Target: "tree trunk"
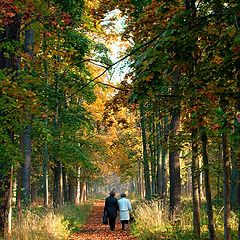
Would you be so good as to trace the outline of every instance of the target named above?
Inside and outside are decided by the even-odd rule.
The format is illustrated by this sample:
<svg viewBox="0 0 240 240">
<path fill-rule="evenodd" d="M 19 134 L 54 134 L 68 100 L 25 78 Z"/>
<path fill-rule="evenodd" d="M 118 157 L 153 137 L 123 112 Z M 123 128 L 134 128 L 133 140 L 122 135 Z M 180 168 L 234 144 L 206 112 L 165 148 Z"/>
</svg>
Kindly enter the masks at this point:
<svg viewBox="0 0 240 240">
<path fill-rule="evenodd" d="M 30 204 L 31 200 L 30 174 L 31 156 L 31 118 L 32 118 L 30 113 L 26 106 L 25 105 L 25 109 L 27 112 L 27 117 L 26 122 L 27 120 L 27 125 L 23 132 L 22 136 L 23 140 L 23 146 L 24 144 L 23 150 L 24 162 L 22 174 L 23 174 L 23 185 L 22 183 L 23 196 L 22 194 L 24 205 L 27 206 Z M 24 49 L 27 54 L 32 58 L 33 58 L 34 37 L 34 31 L 32 30 L 26 30 L 25 33 L 25 44 Z M 25 70 L 27 73 L 28 69 L 28 67 L 26 64 L 25 66 Z"/>
<path fill-rule="evenodd" d="M 77 167 L 77 175 L 75 183 L 75 205 L 78 205 L 80 201 L 81 184 L 80 181 L 80 174 L 81 170 L 80 167 Z"/>
<path fill-rule="evenodd" d="M 138 189 L 138 193 L 140 197 L 143 197 L 142 190 L 142 171 L 141 160 L 142 159 L 138 158 L 138 173 L 137 177 Z"/>
<path fill-rule="evenodd" d="M 197 134 L 197 130 L 193 128 L 192 133 L 192 177 L 192 192 L 193 212 L 193 218 L 194 234 L 199 237 L 200 237 L 200 205 L 198 192 L 199 186 L 198 187 L 199 181 L 199 170 L 198 153 Z"/>
<path fill-rule="evenodd" d="M 72 204 L 76 204 L 75 201 L 75 197 L 76 189 L 75 191 L 76 185 L 76 184 L 73 178 L 71 178 L 71 180 L 69 182 L 69 200 L 71 203 Z"/>
<path fill-rule="evenodd" d="M 232 179 L 231 185 L 232 189 L 232 193 L 236 193 L 234 199 L 233 197 L 233 202 L 236 202 L 235 206 L 237 207 L 238 211 L 238 225 L 239 223 L 238 230 L 238 239 L 240 240 L 240 123 L 236 118 L 235 122 L 234 133 L 235 139 L 233 147 L 233 159 L 232 176 L 235 176 Z M 239 114 L 240 112 L 240 73 L 239 69 L 240 63 L 240 58 L 238 57 L 235 64 L 236 71 L 236 75 L 234 76 L 236 77 L 237 89 L 238 97 L 236 105 L 236 113 Z M 239 27 L 238 29 L 237 28 L 239 34 Z"/>
<path fill-rule="evenodd" d="M 153 197 L 156 193 L 156 167 L 155 150 L 155 128 L 154 117 L 152 113 L 149 120 L 149 130 L 150 134 L 149 143 L 150 154 L 151 164 L 151 190 Z"/>
<path fill-rule="evenodd" d="M 60 161 L 56 161 L 55 163 L 54 170 L 54 183 L 53 200 L 53 204 L 54 208 L 60 208 L 62 204 L 61 201 L 61 195 L 60 197 L 61 191 L 61 173 L 62 173 L 61 169 L 61 165 Z"/>
<path fill-rule="evenodd" d="M 180 169 L 179 154 L 178 146 L 172 146 L 174 145 L 170 146 L 171 149 L 169 155 L 169 165 L 170 185 L 170 210 L 172 215 L 177 214 L 178 214 L 180 210 L 181 192 L 181 188 Z M 177 131 L 179 131 L 180 125 L 180 110 L 179 108 L 175 108 L 172 114 L 172 119 L 170 125 L 171 136 L 172 140 L 176 141 Z"/>
<path fill-rule="evenodd" d="M 148 201 L 151 197 L 151 187 L 150 182 L 149 165 L 147 149 L 147 143 L 146 128 L 146 124 L 145 107 L 143 102 L 141 102 L 140 105 L 141 128 L 142 134 L 143 155 L 143 163 L 144 171 L 145 189 L 145 197 Z"/>
<path fill-rule="evenodd" d="M 48 150 L 47 141 L 45 140 L 44 139 L 43 155 L 44 159 L 43 160 L 43 183 L 44 199 L 44 207 L 48 207 L 49 203 L 49 196 L 48 192 L 49 194 L 48 185 L 48 156 L 49 158 L 48 154 Z"/>
<path fill-rule="evenodd" d="M 153 184 L 152 182 L 153 187 L 154 195 L 157 195 L 157 190 L 156 192 L 157 188 L 157 154 L 156 137 L 156 129 L 155 116 L 153 113 L 153 121 L 152 125 L 154 126 L 152 126 L 153 132 L 153 164 L 152 162 L 153 168 L 153 180 L 152 178 Z"/>
<path fill-rule="evenodd" d="M 54 172 L 54 189 L 53 204 L 55 208 L 61 208 L 63 204 L 63 187 L 62 170 L 62 165 L 60 161 L 58 161 L 55 163 Z"/>
<path fill-rule="evenodd" d="M 59 160 L 59 174 L 60 172 L 59 177 L 59 201 L 60 207 L 59 205 L 60 209 L 63 205 L 64 198 L 63 197 L 63 169 L 62 164 Z"/>
<path fill-rule="evenodd" d="M 80 203 L 82 203 L 86 202 L 87 194 L 86 182 L 84 177 L 82 177 L 80 184 Z"/>
<path fill-rule="evenodd" d="M 31 200 L 30 196 L 31 192 L 30 187 L 30 173 L 31 155 L 31 140 L 30 136 L 31 132 L 31 125 L 29 124 L 23 132 L 23 154 L 25 159 L 22 171 L 22 189 L 23 193 L 22 196 L 24 205 L 27 206 L 29 205 Z"/>
<path fill-rule="evenodd" d="M 213 217 L 212 201 L 211 192 L 210 178 L 209 171 L 209 166 L 208 153 L 207 149 L 208 141 L 207 137 L 206 130 L 204 127 L 201 132 L 202 150 L 203 165 L 204 177 L 205 186 L 206 200 L 207 209 L 208 221 L 208 226 L 210 238 L 210 240 L 214 240 L 216 239 L 215 232 Z"/>
<path fill-rule="evenodd" d="M 181 196 L 181 186 L 180 167 L 179 154 L 180 156 L 179 146 L 177 138 L 178 136 L 178 132 L 180 128 L 180 101 L 178 97 L 179 93 L 179 86 L 180 72 L 178 68 L 174 71 L 173 76 L 172 92 L 175 95 L 174 102 L 171 112 L 170 133 L 170 139 L 169 137 L 170 142 L 169 159 L 169 164 L 170 186 L 170 201 L 169 205 L 170 209 L 170 213 L 174 218 L 174 216 L 179 214 L 180 210 Z"/>
<path fill-rule="evenodd" d="M 221 168 L 222 170 L 221 165 L 221 161 L 219 161 L 218 164 L 217 184 L 217 191 L 218 199 L 220 200 L 222 196 L 220 195 L 222 195 L 221 192 L 220 180 L 222 177 Z M 222 147 L 220 142 L 218 145 L 218 151 L 219 159 L 222 159 Z"/>
<path fill-rule="evenodd" d="M 17 205 L 17 213 L 18 219 L 20 222 L 22 215 L 22 200 L 21 202 L 22 196 L 22 168 L 19 168 L 17 174 L 17 191 L 16 195 Z"/>
<path fill-rule="evenodd" d="M 161 197 L 162 197 L 162 164 L 160 156 L 161 154 L 161 142 L 160 144 L 161 138 L 161 126 L 159 116 L 160 115 L 159 112 L 157 116 L 156 131 L 156 153 L 157 171 L 157 180 L 156 178 L 157 185 L 157 189 L 156 191 L 158 196 Z"/>
<path fill-rule="evenodd" d="M 54 122 L 53 121 L 54 133 L 55 140 L 56 142 L 54 148 L 54 182 L 53 201 L 53 206 L 56 208 L 60 208 L 62 204 L 62 166 L 60 161 L 58 155 L 60 148 L 60 131 L 59 110 L 60 108 L 58 96 L 57 95 L 56 102 L 56 110 Z M 56 84 L 56 92 L 59 93 L 59 85 L 57 76 L 55 74 Z"/>
<path fill-rule="evenodd" d="M 49 191 L 48 172 L 48 164 L 49 158 L 48 147 L 47 136 L 44 136 L 43 155 L 43 182 L 44 200 L 44 207 L 48 207 L 49 203 Z M 45 103 L 47 106 L 48 93 L 47 95 L 48 83 L 48 66 L 46 58 L 47 52 L 46 34 L 46 30 L 44 28 L 43 37 L 43 51 L 45 55 L 43 62 L 44 75 L 46 79 L 44 94 L 45 99 Z M 47 131 L 48 125 L 48 121 L 46 117 L 45 122 L 45 127 Z"/>
<path fill-rule="evenodd" d="M 163 199 L 163 203 L 165 207 L 167 203 L 167 163 L 166 165 L 167 149 L 166 151 L 167 147 L 165 146 L 163 147 L 162 148 L 162 193 L 161 198 Z M 163 126 L 165 127 L 163 129 L 164 141 L 166 145 L 168 142 L 168 136 L 169 132 L 168 123 L 168 119 L 167 114 L 164 118 Z"/>
<path fill-rule="evenodd" d="M 8 225 L 7 238 L 10 239 L 11 239 L 12 229 L 12 204 L 13 188 L 13 166 L 11 166 L 10 181 L 9 191 L 8 200 Z"/>
<path fill-rule="evenodd" d="M 223 158 L 224 178 L 224 239 L 226 240 L 230 240 L 231 238 L 231 234 L 230 236 L 231 231 L 230 224 L 230 212 L 231 208 L 230 199 L 230 172 L 231 170 L 230 155 L 228 143 L 228 138 L 227 133 L 223 133 L 222 136 L 223 154 Z"/>
<path fill-rule="evenodd" d="M 226 240 L 231 240 L 230 215 L 231 206 L 230 201 L 230 177 L 231 167 L 230 154 L 228 141 L 227 126 L 227 121 L 226 119 L 223 125 L 222 142 L 223 156 L 223 160 L 224 180 L 224 239 Z M 224 112 L 226 112 L 226 107 L 228 103 L 224 100 L 226 99 L 221 98 L 220 101 L 220 105 Z"/>
<path fill-rule="evenodd" d="M 65 169 L 63 166 L 63 191 L 64 199 L 64 203 L 69 201 L 68 195 L 69 197 L 68 186 L 68 177 Z"/>
<path fill-rule="evenodd" d="M 205 199 L 204 188 L 204 173 L 202 170 L 199 175 L 199 184 L 198 182 L 199 187 L 198 191 L 199 197 L 199 201 L 201 207 L 202 199 Z M 202 162 L 200 158 L 199 160 L 199 167 L 201 170 L 202 166 Z"/>
</svg>

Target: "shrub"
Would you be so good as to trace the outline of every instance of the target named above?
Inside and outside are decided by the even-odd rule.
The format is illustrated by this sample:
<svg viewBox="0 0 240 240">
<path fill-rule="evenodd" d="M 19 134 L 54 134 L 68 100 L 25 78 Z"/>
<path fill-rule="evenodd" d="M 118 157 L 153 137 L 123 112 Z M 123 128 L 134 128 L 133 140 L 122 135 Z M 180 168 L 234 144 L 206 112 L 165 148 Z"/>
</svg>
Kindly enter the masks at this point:
<svg viewBox="0 0 240 240">
<path fill-rule="evenodd" d="M 147 203 L 140 203 L 137 207 L 134 213 L 135 221 L 133 229 L 133 232 L 142 239 L 157 239 L 158 234 L 163 231 L 164 231 L 166 225 L 167 217 L 166 213 L 160 208 L 159 203 L 157 201 L 146 204 Z"/>
<path fill-rule="evenodd" d="M 68 228 L 68 222 L 64 218 L 63 214 L 56 214 L 50 210 L 45 212 L 41 214 L 37 214 L 29 210 L 22 214 L 21 220 L 14 220 L 13 223 L 12 238 L 20 240 L 29 240 L 29 239 L 33 240 L 37 239 L 39 240 L 50 239 L 54 240 L 67 239 L 70 232 Z"/>
<path fill-rule="evenodd" d="M 135 220 L 132 229 L 133 233 L 137 236 L 139 240 L 155 240 L 159 239 L 190 240 L 195 240 L 200 239 L 202 240 L 209 239 L 208 227 L 208 223 L 205 204 L 202 204 L 201 215 L 201 237 L 197 238 L 193 233 L 193 220 L 192 205 L 190 201 L 183 202 L 182 209 L 181 213 L 178 219 L 174 221 L 170 221 L 168 211 L 167 209 L 162 209 L 158 201 L 153 201 L 149 203 L 143 203 L 135 204 L 136 209 L 134 214 Z M 216 233 L 216 239 L 220 240 L 224 238 L 223 207 L 220 205 L 213 206 L 214 212 L 214 217 Z M 233 240 L 237 239 L 238 220 L 238 216 L 235 212 L 231 212 L 231 236 Z"/>
<path fill-rule="evenodd" d="M 89 204 L 82 204 L 78 206 L 72 205 L 66 205 L 62 206 L 61 210 L 54 211 L 53 209 L 37 208 L 33 208 L 23 213 L 20 221 L 16 220 L 18 219 L 13 220 L 12 239 L 21 240 L 34 240 L 36 239 L 41 240 L 45 240 L 49 239 L 54 240 L 60 240 L 67 239 L 71 231 L 76 231 L 80 229 L 82 225 L 86 222 L 88 216 L 91 210 L 92 204 L 88 203 Z"/>
<path fill-rule="evenodd" d="M 92 207 L 92 203 L 88 202 L 90 203 L 85 204 L 77 205 L 79 206 L 73 205 L 64 205 L 62 209 L 61 208 L 61 213 L 67 221 L 69 224 L 69 226 L 70 230 L 75 232 L 80 230 L 82 226 L 86 221 L 88 217 Z"/>
</svg>

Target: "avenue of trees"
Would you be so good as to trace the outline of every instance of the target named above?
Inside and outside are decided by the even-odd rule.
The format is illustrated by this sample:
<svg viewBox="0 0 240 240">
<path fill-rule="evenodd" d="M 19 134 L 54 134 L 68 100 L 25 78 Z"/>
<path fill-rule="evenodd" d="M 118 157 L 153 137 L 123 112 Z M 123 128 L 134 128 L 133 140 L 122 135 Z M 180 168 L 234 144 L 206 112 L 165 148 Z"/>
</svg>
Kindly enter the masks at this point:
<svg viewBox="0 0 240 240">
<path fill-rule="evenodd" d="M 162 206 L 168 208 L 170 220 L 177 221 L 182 208 L 182 198 L 192 196 L 193 230 L 196 237 L 201 237 L 201 204 L 206 201 L 209 239 L 216 239 L 213 204 L 217 198 L 223 205 L 224 239 L 231 240 L 231 210 L 240 214 L 240 33 L 240 2 L 236 0 L 184 0 L 126 0 L 122 1 L 108 0 L 54 0 L 42 1 L 0 0 L 0 82 L 1 86 L 0 101 L 0 234 L 11 233 L 11 209 L 13 205 L 21 219 L 22 209 L 29 208 L 33 202 L 40 201 L 46 207 L 50 205 L 57 209 L 66 203 L 77 204 L 86 200 L 89 191 L 93 191 L 107 183 L 105 177 L 111 172 L 118 174 L 122 180 L 129 183 L 129 190 L 145 200 L 158 199 Z M 102 82 L 108 77 L 114 75 L 112 69 L 123 62 L 128 65 L 130 70 L 119 84 Z M 110 42 L 119 41 L 120 36 L 123 45 L 122 58 L 116 63 L 111 62 L 107 47 Z M 122 28 L 119 32 L 114 23 L 121 16 Z M 240 240 L 240 218 L 239 220 L 238 236 Z M 106 16 L 111 16 L 108 21 L 104 20 Z M 109 14 L 114 10 L 115 14 Z"/>
<path fill-rule="evenodd" d="M 64 1 L 24 1 L 2 0 L 0 4 L 0 69 L 1 89 L 0 112 L 1 123 L 0 132 L 0 150 L 1 154 L 0 163 L 0 231 L 6 233 L 11 230 L 11 207 L 15 205 L 20 219 L 23 208 L 27 208 L 41 196 L 45 207 L 52 205 L 56 208 L 60 208 L 65 202 L 78 203 L 86 200 L 86 179 L 93 180 L 100 177 L 98 165 L 102 165 L 96 152 L 103 152 L 102 140 L 94 136 L 96 126 L 97 116 L 94 118 L 88 105 L 94 102 L 96 98 L 94 82 L 91 82 L 95 75 L 100 73 L 93 67 L 89 67 L 93 56 L 95 61 L 109 63 L 106 47 L 102 44 L 92 41 L 101 30 L 97 30 L 98 24 L 91 15 L 93 5 L 92 1 Z M 96 116 L 100 107 L 96 111 L 92 110 Z"/>
</svg>

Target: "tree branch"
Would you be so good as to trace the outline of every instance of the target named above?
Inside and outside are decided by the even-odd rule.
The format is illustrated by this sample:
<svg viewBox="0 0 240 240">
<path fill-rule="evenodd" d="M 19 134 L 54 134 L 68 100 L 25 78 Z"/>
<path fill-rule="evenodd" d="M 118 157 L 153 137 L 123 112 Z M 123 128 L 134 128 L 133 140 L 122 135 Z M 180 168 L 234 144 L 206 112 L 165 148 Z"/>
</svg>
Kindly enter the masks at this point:
<svg viewBox="0 0 240 240">
<path fill-rule="evenodd" d="M 121 91 L 129 92 L 131 89 L 125 89 L 112 85 L 107 83 L 101 82 L 97 81 L 99 82 L 97 82 L 94 84 L 99 84 L 107 86 Z"/>
<path fill-rule="evenodd" d="M 93 82 L 100 78 L 102 76 L 109 70 L 114 66 L 118 64 L 126 59 L 143 48 L 147 48 L 156 40 L 161 37 L 163 32 L 161 32 L 161 33 L 157 35 L 152 39 L 143 44 L 132 51 L 128 54 L 121 58 L 117 61 L 110 65 L 106 67 L 104 71 L 97 76 L 95 77 L 91 80 L 86 83 L 80 88 L 76 91 L 68 96 L 70 98 L 74 96 L 88 86 Z M 62 100 L 57 103 L 60 104 L 65 101 L 63 100 Z M 55 105 L 54 108 L 50 108 L 48 111 L 52 110 L 53 109 L 57 107 Z M 85 59 L 87 60 L 83 60 L 83 62 L 89 61 L 89 59 Z"/>
<path fill-rule="evenodd" d="M 89 84 L 93 82 L 102 76 L 109 70 L 114 66 L 123 61 L 132 55 L 137 52 L 141 49 L 145 47 L 147 48 L 148 47 L 163 34 L 161 33 L 159 34 L 149 41 L 140 46 L 132 51 L 128 54 L 123 57 L 117 61 L 105 68 L 105 70 L 100 74 L 88 82 L 82 87 L 76 91 L 76 92 L 71 95 L 71 97 L 73 96 L 89 85 Z"/>
</svg>

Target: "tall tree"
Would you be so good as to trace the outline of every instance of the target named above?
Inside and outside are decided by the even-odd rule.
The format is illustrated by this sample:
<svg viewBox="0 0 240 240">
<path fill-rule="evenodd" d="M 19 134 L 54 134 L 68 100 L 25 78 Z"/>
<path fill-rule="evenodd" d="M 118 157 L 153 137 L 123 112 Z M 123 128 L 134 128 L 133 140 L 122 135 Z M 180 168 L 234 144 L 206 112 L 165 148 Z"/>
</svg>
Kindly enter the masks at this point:
<svg viewBox="0 0 240 240">
<path fill-rule="evenodd" d="M 231 167 L 230 154 L 228 140 L 228 135 L 227 130 L 228 132 L 227 125 L 227 121 L 225 120 L 222 127 L 223 128 L 222 139 L 223 158 L 224 178 L 224 238 L 225 240 L 229 240 L 231 239 L 230 220 L 230 212 L 231 208 L 230 199 L 230 177 Z M 226 110 L 227 102 L 223 98 L 221 99 L 220 100 L 220 104 L 223 109 L 224 113 Z"/>
<path fill-rule="evenodd" d="M 212 195 L 210 181 L 209 167 L 208 150 L 208 140 L 206 130 L 207 129 L 203 127 L 201 130 L 201 134 L 202 152 L 203 164 L 204 178 L 206 197 L 207 212 L 208 218 L 208 223 L 209 235 L 211 240 L 215 240 L 216 239 L 214 223 L 213 216 L 212 199 Z"/>
<path fill-rule="evenodd" d="M 179 151 L 179 147 L 177 143 L 177 138 L 178 132 L 180 129 L 180 110 L 179 89 L 179 84 L 180 78 L 179 71 L 176 71 L 173 76 L 174 80 L 172 88 L 173 88 L 173 93 L 175 96 L 175 100 L 176 102 L 172 109 L 170 127 L 170 141 L 169 162 L 170 184 L 170 210 L 172 215 L 179 214 L 180 210 L 181 194 L 181 187 L 180 166 L 180 162 L 179 157 L 180 153 Z M 173 144 L 171 146 L 171 142 L 172 140 Z"/>
<path fill-rule="evenodd" d="M 22 177 L 23 185 L 22 183 L 23 193 L 23 200 L 25 205 L 27 206 L 29 205 L 31 200 L 30 197 L 30 177 L 31 157 L 31 123 L 32 119 L 31 114 L 27 108 L 27 106 L 25 106 L 26 121 L 26 125 L 21 136 L 22 145 L 21 143 L 24 160 L 24 164 L 22 170 Z M 33 47 L 34 49 L 34 31 L 31 29 L 25 31 L 25 40 L 24 49 L 26 54 L 31 58 L 29 59 L 33 61 L 33 56 L 34 52 Z M 29 63 L 25 63 L 25 70 L 28 75 L 28 72 L 32 71 L 31 66 L 28 66 Z"/>
<path fill-rule="evenodd" d="M 146 103 L 142 102 L 140 104 L 140 111 L 141 125 L 142 135 L 143 153 L 143 165 L 144 171 L 145 189 L 145 195 L 146 199 L 150 199 L 151 195 L 150 175 L 149 165 L 147 148 L 147 144 L 146 129 L 146 119 L 145 104 Z"/>
<path fill-rule="evenodd" d="M 199 190 L 199 175 L 200 171 L 199 169 L 198 150 L 198 141 L 197 136 L 198 132 L 196 128 L 192 130 L 192 164 L 191 168 L 192 176 L 192 191 L 193 211 L 193 218 L 194 234 L 195 232 L 196 236 L 200 236 L 200 210 L 199 193 L 198 188 Z"/>
</svg>

